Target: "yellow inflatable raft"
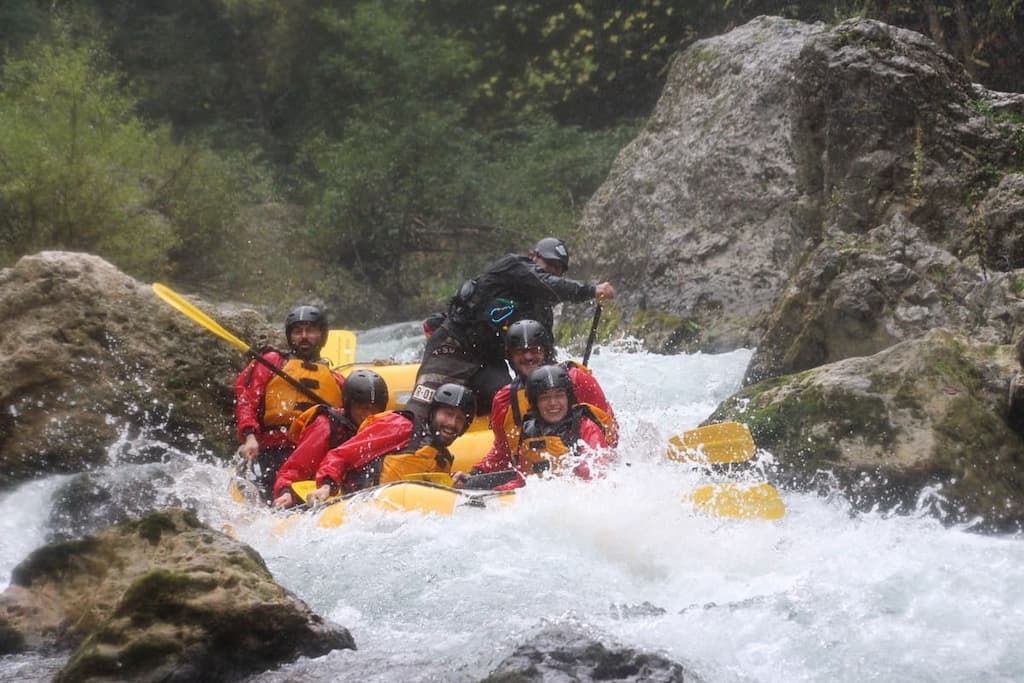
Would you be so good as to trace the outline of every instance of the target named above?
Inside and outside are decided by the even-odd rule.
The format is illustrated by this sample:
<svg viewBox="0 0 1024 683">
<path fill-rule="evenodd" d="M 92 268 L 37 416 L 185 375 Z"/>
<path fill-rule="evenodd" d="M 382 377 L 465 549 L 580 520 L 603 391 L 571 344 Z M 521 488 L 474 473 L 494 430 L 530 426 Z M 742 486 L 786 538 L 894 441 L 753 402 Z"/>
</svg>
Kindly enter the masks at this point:
<svg viewBox="0 0 1024 683">
<path fill-rule="evenodd" d="M 337 368 L 345 376 L 357 369 L 369 369 L 381 375 L 388 387 L 389 400 L 387 410 L 401 409 L 412 394 L 419 365 L 418 363 L 386 365 L 388 364 L 358 363 Z M 489 416 L 485 415 L 476 417 L 465 434 L 457 439 L 450 448 L 455 458 L 453 471 L 467 471 L 487 453 L 493 444 L 493 435 L 489 426 Z"/>
<path fill-rule="evenodd" d="M 475 509 L 501 507 L 511 504 L 515 497 L 513 492 L 475 491 L 460 490 L 425 481 L 402 481 L 382 485 L 354 493 L 332 502 L 320 511 L 315 511 L 318 526 L 328 528 L 340 526 L 348 515 L 360 510 L 377 509 L 388 511 L 414 511 L 444 515 L 456 514 L 463 508 Z"/>
</svg>

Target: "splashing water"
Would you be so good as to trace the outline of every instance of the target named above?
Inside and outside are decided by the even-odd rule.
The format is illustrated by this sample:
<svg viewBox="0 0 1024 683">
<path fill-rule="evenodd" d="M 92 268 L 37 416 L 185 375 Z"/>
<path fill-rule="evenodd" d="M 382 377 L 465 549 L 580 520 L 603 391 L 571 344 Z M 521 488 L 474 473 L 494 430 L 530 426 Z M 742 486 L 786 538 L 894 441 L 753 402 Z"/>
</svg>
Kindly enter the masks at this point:
<svg viewBox="0 0 1024 683">
<path fill-rule="evenodd" d="M 574 624 L 609 642 L 660 652 L 715 681 L 1024 681 L 1024 591 L 1024 545 L 1018 536 L 983 536 L 943 525 L 927 515 L 853 514 L 838 494 L 827 499 L 784 491 L 788 514 L 778 522 L 728 520 L 698 516 L 680 497 L 705 479 L 701 473 L 663 459 L 667 437 L 696 425 L 737 388 L 750 354 L 660 356 L 605 347 L 591 362 L 621 422 L 621 464 L 602 481 L 533 481 L 508 509 L 467 509 L 450 518 L 401 513 L 357 513 L 338 529 L 321 529 L 305 518 L 279 533 L 280 518 L 268 511 L 237 506 L 224 495 L 230 472 L 187 456 L 173 463 L 175 488 L 215 529 L 227 525 L 262 554 L 277 579 L 324 616 L 351 629 L 359 649 L 294 663 L 251 679 L 255 681 L 470 681 L 479 679 L 547 622 Z M 24 485 L 0 498 L 0 570 L 5 582 L 15 564 L 44 539 L 51 498 L 63 479 L 55 477 Z M 392 349 L 384 338 L 366 346 L 374 356 L 416 354 L 411 325 Z M 0 657 L 0 679 L 26 679 L 26 671 L 45 660 Z"/>
</svg>

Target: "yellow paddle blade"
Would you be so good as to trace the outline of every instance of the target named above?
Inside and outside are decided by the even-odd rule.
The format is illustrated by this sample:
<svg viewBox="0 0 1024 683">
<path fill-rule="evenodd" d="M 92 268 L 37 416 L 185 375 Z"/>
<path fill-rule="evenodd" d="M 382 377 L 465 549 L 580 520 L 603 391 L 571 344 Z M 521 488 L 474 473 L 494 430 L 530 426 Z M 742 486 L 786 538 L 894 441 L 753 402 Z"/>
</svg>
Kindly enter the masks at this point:
<svg viewBox="0 0 1024 683">
<path fill-rule="evenodd" d="M 153 283 L 152 290 L 164 301 L 193 320 L 243 351 L 250 351 L 250 346 L 226 330 L 215 321 L 171 289 L 159 283 Z"/>
<path fill-rule="evenodd" d="M 450 487 L 452 486 L 453 482 L 451 475 L 444 472 L 422 472 L 403 475 L 401 479 L 412 481 L 426 481 L 435 483 Z"/>
<path fill-rule="evenodd" d="M 754 456 L 756 449 L 753 439 L 746 425 L 736 422 L 723 422 L 693 429 L 669 438 L 667 457 L 671 460 L 685 462 L 705 462 L 722 464 L 744 462 Z"/>
<path fill-rule="evenodd" d="M 728 483 L 701 486 L 683 498 L 692 502 L 695 508 L 705 514 L 712 516 L 752 519 L 766 519 L 771 520 L 783 518 L 785 511 L 785 505 L 775 487 L 767 483 L 750 484 Z"/>
<path fill-rule="evenodd" d="M 302 480 L 291 483 L 291 490 L 304 502 L 305 502 L 309 494 L 318 489 L 315 480 Z"/>
<path fill-rule="evenodd" d="M 321 352 L 323 356 L 330 360 L 332 367 L 347 365 L 355 362 L 357 342 L 356 336 L 352 331 L 339 329 L 332 329 L 328 333 L 326 342 Z"/>
</svg>

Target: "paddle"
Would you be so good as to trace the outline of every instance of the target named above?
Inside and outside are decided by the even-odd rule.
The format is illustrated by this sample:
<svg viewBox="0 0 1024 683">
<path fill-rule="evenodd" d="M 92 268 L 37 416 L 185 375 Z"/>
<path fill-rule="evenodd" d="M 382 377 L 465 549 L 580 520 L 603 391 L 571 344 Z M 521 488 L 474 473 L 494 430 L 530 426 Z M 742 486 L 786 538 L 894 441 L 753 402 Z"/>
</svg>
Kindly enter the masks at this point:
<svg viewBox="0 0 1024 683">
<path fill-rule="evenodd" d="M 313 391 L 282 371 L 267 359 L 256 349 L 232 334 L 200 310 L 171 289 L 159 283 L 153 283 L 152 287 L 154 292 L 163 300 L 177 310 L 238 348 L 246 352 L 248 356 L 267 367 L 272 372 L 283 379 L 305 396 L 317 404 L 327 407 L 332 407 Z"/>
<path fill-rule="evenodd" d="M 517 479 L 518 473 L 514 470 L 503 470 L 495 472 L 470 475 L 464 479 L 459 487 L 463 489 L 491 489 Z M 442 472 L 423 472 L 404 475 L 402 480 L 421 481 L 427 481 L 447 486 L 452 487 L 454 482 L 450 474 Z"/>
<path fill-rule="evenodd" d="M 689 430 L 670 438 L 666 456 L 671 460 L 683 462 L 701 462 L 723 464 L 745 462 L 754 456 L 756 449 L 753 439 L 746 425 L 736 422 L 723 422 Z"/>
<path fill-rule="evenodd" d="M 756 447 L 747 425 L 735 422 L 724 422 L 689 430 L 670 438 L 667 453 L 668 459 L 684 462 L 727 464 L 745 462 L 755 455 Z M 691 501 L 697 510 L 712 516 L 742 518 L 779 519 L 785 514 L 785 506 L 776 488 L 767 482 L 753 484 L 728 482 L 700 486 L 683 499 Z"/>
<path fill-rule="evenodd" d="M 602 307 L 600 303 L 595 304 L 595 310 L 593 319 L 585 349 L 585 352 L 582 361 L 582 366 L 588 366 L 589 359 L 595 342 L 598 326 L 602 311 Z"/>
<path fill-rule="evenodd" d="M 303 502 L 305 502 L 309 494 L 317 489 L 316 482 L 315 480 L 302 480 L 291 483 L 290 487 L 293 493 Z"/>
<path fill-rule="evenodd" d="M 692 502 L 695 508 L 706 514 L 714 516 L 748 519 L 781 519 L 785 513 L 785 505 L 775 487 L 767 483 L 748 484 L 742 483 L 721 483 L 701 486 L 682 498 Z"/>
</svg>

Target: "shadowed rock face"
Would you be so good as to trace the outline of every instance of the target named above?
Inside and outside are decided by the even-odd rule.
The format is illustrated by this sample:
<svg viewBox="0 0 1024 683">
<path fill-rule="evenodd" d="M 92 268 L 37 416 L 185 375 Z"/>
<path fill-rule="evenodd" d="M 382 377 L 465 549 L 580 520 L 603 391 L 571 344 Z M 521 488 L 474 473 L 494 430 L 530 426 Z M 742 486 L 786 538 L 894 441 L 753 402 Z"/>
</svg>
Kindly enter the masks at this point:
<svg viewBox="0 0 1024 683">
<path fill-rule="evenodd" d="M 703 679 L 679 664 L 658 655 L 610 645 L 573 627 L 552 625 L 543 628 L 522 644 L 485 679 L 484 683 L 545 681 L 631 681 L 653 683 L 702 683 Z"/>
<path fill-rule="evenodd" d="M 14 266 L 0 271 L 0 353 L 4 358 L 0 374 L 0 489 L 43 473 L 78 472 L 116 457 L 123 461 L 159 460 L 165 449 L 131 449 L 132 437 L 142 434 L 190 452 L 232 452 L 236 445 L 232 429 L 233 380 L 244 363 L 243 354 L 156 298 L 149 286 L 130 278 L 99 257 L 79 253 L 45 252 L 20 259 Z M 229 311 L 199 302 L 199 306 L 237 335 L 255 344 L 275 340 L 278 332 L 253 310 Z"/>
<path fill-rule="evenodd" d="M 642 133 L 619 154 L 608 179 L 586 207 L 580 230 L 589 237 L 578 251 L 584 268 L 619 284 L 622 320 L 617 329 L 649 337 L 650 347 L 715 350 L 757 346 L 749 378 L 755 380 L 875 351 L 941 324 L 1007 344 L 1024 317 L 1008 278 L 988 277 L 1019 267 L 1023 200 L 1014 190 L 1013 170 L 1024 167 L 1020 128 L 1005 119 L 1024 110 L 1024 97 L 990 92 L 971 84 L 963 68 L 922 35 L 867 20 L 850 20 L 830 29 L 764 16 L 727 34 L 697 42 L 675 60 L 657 108 Z M 905 280 L 936 279 L 938 269 L 955 276 L 948 284 L 953 296 L 984 281 L 984 292 L 951 306 L 919 301 L 927 288 Z M 898 254 L 884 247 L 894 239 L 902 243 Z M 819 309 L 838 308 L 829 320 Z"/>
<path fill-rule="evenodd" d="M 104 676 L 124 680 L 236 680 L 303 656 L 316 657 L 334 649 L 356 647 L 348 630 L 325 622 L 297 598 L 275 583 L 260 557 L 252 549 L 200 523 L 191 512 L 168 509 L 76 541 L 44 546 L 33 553 L 13 571 L 11 587 L 0 597 L 0 654 L 38 648 L 76 648 L 56 680 L 81 680 Z"/>
</svg>

